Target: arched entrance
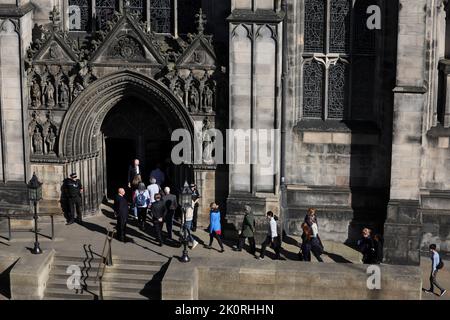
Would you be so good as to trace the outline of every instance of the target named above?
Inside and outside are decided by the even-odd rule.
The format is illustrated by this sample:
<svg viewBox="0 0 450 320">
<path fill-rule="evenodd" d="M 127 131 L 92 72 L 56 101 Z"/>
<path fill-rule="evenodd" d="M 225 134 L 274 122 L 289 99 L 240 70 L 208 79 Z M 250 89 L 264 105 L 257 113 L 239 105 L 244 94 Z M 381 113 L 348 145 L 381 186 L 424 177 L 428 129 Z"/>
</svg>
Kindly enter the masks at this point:
<svg viewBox="0 0 450 320">
<path fill-rule="evenodd" d="M 186 167 L 174 166 L 170 161 L 170 154 L 172 146 L 170 139 L 173 130 L 183 128 L 189 131 L 192 137 L 193 127 L 192 120 L 178 100 L 162 85 L 156 81 L 134 72 L 126 71 L 107 76 L 91 84 L 73 103 L 64 120 L 60 140 L 60 156 L 66 159 L 65 169 L 67 174 L 72 171 L 77 171 L 85 187 L 84 201 L 84 212 L 93 213 L 98 211 L 99 205 L 105 196 L 113 197 L 118 187 L 127 185 L 127 171 L 132 159 L 139 158 L 144 168 L 144 178 L 147 183 L 150 171 L 159 162 L 167 170 L 169 182 L 176 191 L 184 179 L 192 180 L 192 175 Z"/>
</svg>

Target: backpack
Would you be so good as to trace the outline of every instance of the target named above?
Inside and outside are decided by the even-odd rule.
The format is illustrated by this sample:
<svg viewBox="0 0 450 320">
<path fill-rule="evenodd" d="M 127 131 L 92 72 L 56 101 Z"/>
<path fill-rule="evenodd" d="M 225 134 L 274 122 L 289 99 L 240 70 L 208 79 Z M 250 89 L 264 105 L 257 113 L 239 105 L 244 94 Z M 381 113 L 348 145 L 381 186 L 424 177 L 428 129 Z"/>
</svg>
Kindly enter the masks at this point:
<svg viewBox="0 0 450 320">
<path fill-rule="evenodd" d="M 441 269 L 443 268 L 444 264 L 442 259 L 440 255 L 439 258 L 439 262 L 437 266 L 436 265 L 436 269 L 440 270 Z"/>
<path fill-rule="evenodd" d="M 144 194 L 145 193 L 139 193 L 136 198 L 136 203 L 138 207 L 145 207 L 146 205 L 146 198 Z"/>
</svg>

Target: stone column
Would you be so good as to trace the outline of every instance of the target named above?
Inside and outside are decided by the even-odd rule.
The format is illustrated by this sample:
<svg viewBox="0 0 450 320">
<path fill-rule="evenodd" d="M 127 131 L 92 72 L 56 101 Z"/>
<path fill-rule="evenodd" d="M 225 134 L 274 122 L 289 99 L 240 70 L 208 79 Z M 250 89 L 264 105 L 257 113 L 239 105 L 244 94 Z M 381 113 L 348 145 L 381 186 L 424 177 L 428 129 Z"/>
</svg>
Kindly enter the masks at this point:
<svg viewBox="0 0 450 320">
<path fill-rule="evenodd" d="M 427 99 L 426 72 L 425 64 L 427 49 L 427 10 L 424 10 L 429 2 L 425 0 L 410 1 L 406 0 L 400 0 L 399 21 L 397 81 L 397 86 L 394 91 L 394 113 L 390 201 L 388 208 L 387 220 L 384 227 L 385 241 L 385 262 L 395 264 L 407 264 L 418 265 L 420 261 L 419 246 L 420 248 L 421 216 L 419 210 L 419 193 L 424 115 L 424 107 Z"/>
<path fill-rule="evenodd" d="M 280 136 L 279 132 L 281 108 L 280 91 L 281 84 L 282 22 L 285 15 L 278 11 L 274 1 L 254 0 L 234 0 L 232 4 L 232 14 L 228 19 L 230 26 L 230 129 L 234 130 L 233 135 L 228 135 L 227 159 L 230 163 L 229 170 L 229 197 L 227 201 L 227 220 L 239 229 L 242 218 L 244 205 L 249 204 L 253 209 L 262 233 L 266 232 L 264 224 L 266 211 L 271 210 L 279 215 L 279 190 Z"/>
<path fill-rule="evenodd" d="M 12 2 L 7 1 L 0 7 L 0 136 L 0 197 L 1 201 L 0 208 L 3 212 L 23 211 L 29 209 L 26 187 L 27 178 L 30 178 L 29 173 L 28 154 L 29 138 L 25 133 L 25 124 L 28 120 L 26 108 L 27 104 L 27 88 L 23 60 L 31 35 L 32 6 L 26 1 Z"/>
</svg>

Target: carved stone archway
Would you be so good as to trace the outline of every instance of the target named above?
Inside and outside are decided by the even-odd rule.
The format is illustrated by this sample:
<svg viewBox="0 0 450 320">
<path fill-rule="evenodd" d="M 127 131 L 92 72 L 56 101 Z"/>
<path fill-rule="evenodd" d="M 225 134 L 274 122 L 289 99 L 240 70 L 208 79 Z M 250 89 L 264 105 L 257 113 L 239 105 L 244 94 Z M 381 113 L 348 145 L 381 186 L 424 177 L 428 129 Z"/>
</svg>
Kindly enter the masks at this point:
<svg viewBox="0 0 450 320">
<path fill-rule="evenodd" d="M 65 171 L 66 175 L 73 171 L 77 172 L 85 187 L 85 192 L 83 201 L 85 214 L 94 213 L 99 211 L 99 206 L 105 195 L 105 167 L 104 140 L 101 130 L 102 124 L 109 111 L 117 105 L 123 98 L 137 97 L 159 107 L 158 111 L 167 123 L 171 123 L 171 130 L 182 128 L 188 130 L 192 137 L 194 130 L 194 124 L 192 119 L 185 108 L 177 98 L 162 84 L 141 74 L 130 71 L 122 71 L 104 77 L 94 82 L 76 98 L 63 120 L 61 127 L 61 133 L 59 143 L 59 157 L 65 160 Z"/>
</svg>

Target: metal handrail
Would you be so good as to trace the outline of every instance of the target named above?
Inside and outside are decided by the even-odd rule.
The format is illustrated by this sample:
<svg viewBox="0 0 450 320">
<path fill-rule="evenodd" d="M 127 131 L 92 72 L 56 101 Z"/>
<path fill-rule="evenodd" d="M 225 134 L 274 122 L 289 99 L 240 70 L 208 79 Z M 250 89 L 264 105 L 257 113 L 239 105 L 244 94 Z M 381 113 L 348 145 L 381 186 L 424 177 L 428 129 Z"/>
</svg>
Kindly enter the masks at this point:
<svg viewBox="0 0 450 320">
<path fill-rule="evenodd" d="M 99 299 L 103 301 L 103 293 L 102 280 L 105 272 L 106 266 L 113 266 L 112 257 L 111 243 L 113 238 L 116 231 L 115 229 L 111 229 L 113 230 L 108 230 L 106 236 L 101 256 L 101 261 L 98 268 L 95 282 L 99 281 Z"/>
</svg>

